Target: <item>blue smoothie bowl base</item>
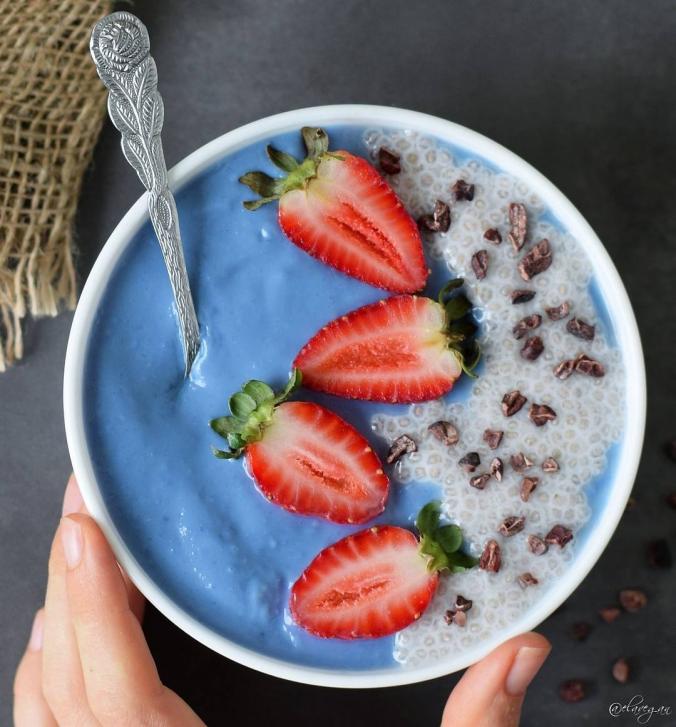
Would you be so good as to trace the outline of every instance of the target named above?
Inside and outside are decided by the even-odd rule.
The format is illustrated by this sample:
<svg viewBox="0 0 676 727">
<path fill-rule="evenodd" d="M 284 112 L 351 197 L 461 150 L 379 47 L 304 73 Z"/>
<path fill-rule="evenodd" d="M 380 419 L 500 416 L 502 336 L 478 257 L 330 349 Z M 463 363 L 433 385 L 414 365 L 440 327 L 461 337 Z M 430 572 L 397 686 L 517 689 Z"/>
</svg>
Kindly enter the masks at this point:
<svg viewBox="0 0 676 727">
<path fill-rule="evenodd" d="M 281 389 L 296 351 L 326 322 L 354 308 L 386 297 L 387 293 L 335 272 L 291 244 L 278 227 L 276 203 L 248 213 L 241 205 L 252 194 L 236 180 L 245 172 L 256 169 L 273 172 L 261 141 L 222 158 L 183 187 L 176 195 L 187 262 L 204 343 L 189 380 L 182 380 L 181 353 L 168 278 L 149 222 L 133 238 L 116 266 L 98 310 L 89 343 L 84 386 L 85 418 L 89 451 L 105 504 L 120 534 L 142 568 L 179 607 L 211 629 L 238 644 L 273 657 L 303 665 L 350 670 L 394 667 L 394 637 L 359 641 L 321 640 L 296 627 L 288 612 L 289 588 L 320 549 L 365 526 L 344 527 L 319 519 L 295 515 L 271 504 L 261 495 L 239 461 L 225 462 L 212 457 L 209 445 L 221 443 L 209 429 L 208 421 L 227 412 L 228 397 L 245 381 L 255 377 Z M 407 413 L 409 406 L 350 401 L 301 389 L 294 398 L 319 402 L 356 426 L 383 460 L 388 445 L 371 431 L 371 418 L 378 413 Z M 412 527 L 420 507 L 441 495 L 440 485 L 428 482 L 398 483 L 395 468 L 387 468 L 392 482 L 385 512 L 372 522 Z M 583 546 L 602 510 L 621 443 L 608 450 L 609 466 L 585 489 L 593 515 L 576 537 L 576 549 Z M 362 126 L 327 127 L 333 147 L 366 156 Z M 443 262 L 430 261 L 432 272 L 425 293 L 433 297 L 452 275 Z M 299 157 L 304 156 L 299 133 L 295 132 L 272 137 L 268 142 Z M 472 382 L 464 375 L 446 399 L 458 402 L 469 396 Z M 610 319 L 601 295 L 593 296 L 600 317 L 611 337 Z M 475 156 L 449 146 L 456 160 Z"/>
</svg>

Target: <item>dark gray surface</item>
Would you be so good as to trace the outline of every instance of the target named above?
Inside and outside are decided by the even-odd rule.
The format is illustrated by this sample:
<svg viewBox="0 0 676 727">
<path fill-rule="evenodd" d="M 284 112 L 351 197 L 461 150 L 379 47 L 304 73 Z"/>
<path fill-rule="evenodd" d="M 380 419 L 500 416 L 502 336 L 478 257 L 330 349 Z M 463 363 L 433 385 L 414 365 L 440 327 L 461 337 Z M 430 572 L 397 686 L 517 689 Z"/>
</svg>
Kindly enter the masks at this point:
<svg viewBox="0 0 676 727">
<path fill-rule="evenodd" d="M 648 704 L 676 706 L 676 639 L 673 611 L 676 595 L 673 570 L 653 571 L 644 566 L 645 542 L 657 536 L 667 537 L 676 551 L 676 512 L 662 506 L 664 493 L 675 489 L 676 466 L 661 452 L 661 442 L 676 431 L 672 413 L 676 399 L 674 289 L 676 270 L 676 91 L 676 7 L 671 0 L 592 2 L 468 1 L 261 0 L 189 3 L 177 0 L 138 1 L 133 8 L 148 25 L 166 107 L 165 150 L 169 165 L 212 138 L 243 123 L 286 109 L 327 103 L 368 102 L 412 108 L 451 119 L 494 138 L 532 163 L 564 191 L 595 228 L 617 265 L 635 308 L 645 347 L 650 395 L 646 447 L 636 488 L 638 507 L 626 515 L 604 556 L 567 604 L 541 627 L 554 644 L 554 653 L 528 694 L 523 725 L 636 724 L 632 717 L 610 719 L 607 705 L 641 693 Z M 29 325 L 27 361 L 0 377 L 0 618 L 3 648 L 0 654 L 0 724 L 9 723 L 11 680 L 34 612 L 43 601 L 47 555 L 69 466 L 61 414 L 62 367 L 70 315 Z M 346 692 L 304 687 L 259 675 L 208 652 L 151 611 L 146 629 L 164 679 L 211 724 L 432 725 L 436 724 L 454 677 L 400 689 Z M 141 191 L 119 151 L 117 133 L 105 126 L 81 202 L 77 230 L 83 278 L 113 226 Z M 595 610 L 614 601 L 619 587 L 644 586 L 651 600 L 641 615 L 626 615 L 610 627 L 599 622 Z M 559 682 L 575 675 L 595 683 L 590 698 L 577 705 L 563 705 L 556 696 Z M 612 660 L 621 654 L 631 658 L 637 672 L 627 686 L 614 685 L 609 673 Z M 596 627 L 586 644 L 575 643 L 567 636 L 571 622 L 588 618 Z M 676 718 L 653 717 L 651 725 L 675 724 Z"/>
</svg>

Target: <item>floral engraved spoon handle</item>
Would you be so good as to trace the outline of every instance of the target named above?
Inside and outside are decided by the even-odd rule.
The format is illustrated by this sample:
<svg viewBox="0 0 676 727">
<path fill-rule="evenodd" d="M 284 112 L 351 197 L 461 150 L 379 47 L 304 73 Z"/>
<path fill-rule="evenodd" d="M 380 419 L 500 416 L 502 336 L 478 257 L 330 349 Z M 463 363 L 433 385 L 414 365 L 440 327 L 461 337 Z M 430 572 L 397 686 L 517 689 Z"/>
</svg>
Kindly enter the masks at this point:
<svg viewBox="0 0 676 727">
<path fill-rule="evenodd" d="M 90 43 L 90 50 L 99 76 L 109 90 L 108 109 L 111 120 L 121 134 L 121 144 L 124 156 L 137 173 L 147 192 L 149 215 L 159 242 L 169 276 L 178 314 L 185 359 L 185 375 L 187 376 L 200 346 L 199 327 L 191 294 L 183 252 L 175 200 L 168 187 L 167 172 L 160 135 L 164 115 L 162 99 L 157 89 L 157 72 L 155 63 L 151 55 L 147 29 L 137 17 L 127 12 L 116 12 L 103 18 L 93 27 Z"/>
</svg>

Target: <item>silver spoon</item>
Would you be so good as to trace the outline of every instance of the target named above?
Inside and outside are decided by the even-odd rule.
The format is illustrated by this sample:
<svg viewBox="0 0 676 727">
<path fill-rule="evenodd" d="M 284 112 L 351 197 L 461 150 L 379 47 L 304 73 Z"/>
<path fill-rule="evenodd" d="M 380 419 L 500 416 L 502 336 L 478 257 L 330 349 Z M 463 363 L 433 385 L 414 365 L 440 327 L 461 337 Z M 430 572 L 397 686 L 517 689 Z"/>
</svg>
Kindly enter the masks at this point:
<svg viewBox="0 0 676 727">
<path fill-rule="evenodd" d="M 164 114 L 162 99 L 157 89 L 157 72 L 155 63 L 150 53 L 148 32 L 143 23 L 133 14 L 126 12 L 116 12 L 103 18 L 94 25 L 90 41 L 90 50 L 99 76 L 109 90 L 108 109 L 111 120 L 121 134 L 121 143 L 124 156 L 137 173 L 147 192 L 149 215 L 159 242 L 169 276 L 177 309 L 185 360 L 185 374 L 187 377 L 200 346 L 199 325 L 197 320 L 185 264 L 175 200 L 168 187 L 167 170 L 160 137 Z"/>
</svg>

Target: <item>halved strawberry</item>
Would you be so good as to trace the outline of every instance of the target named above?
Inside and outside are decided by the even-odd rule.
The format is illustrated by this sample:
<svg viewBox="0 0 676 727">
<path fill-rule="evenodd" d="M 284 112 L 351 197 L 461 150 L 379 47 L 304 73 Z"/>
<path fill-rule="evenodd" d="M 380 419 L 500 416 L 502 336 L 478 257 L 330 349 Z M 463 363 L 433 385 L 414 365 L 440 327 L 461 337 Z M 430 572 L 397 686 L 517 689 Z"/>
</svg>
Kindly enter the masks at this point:
<svg viewBox="0 0 676 727">
<path fill-rule="evenodd" d="M 419 618 L 429 605 L 436 591 L 440 571 L 461 572 L 476 565 L 477 561 L 459 550 L 463 540 L 460 528 L 455 525 L 439 525 L 439 504 L 432 501 L 421 510 L 416 523 L 422 537 L 420 541 L 409 530 L 392 526 L 376 526 L 349 536 L 328 547 L 318 554 L 291 588 L 290 612 L 298 625 L 319 637 L 348 639 L 381 637 L 403 629 Z"/>
<path fill-rule="evenodd" d="M 302 371 L 304 383 L 308 387 L 343 397 L 400 403 L 430 400 L 447 393 L 464 370 L 469 374 L 478 361 L 479 352 L 473 337 L 476 327 L 469 317 L 471 305 L 464 295 L 456 295 L 447 300 L 448 295 L 464 283 L 460 279 L 449 282 L 440 293 L 438 301 L 410 295 L 397 296 L 362 307 L 336 319 L 325 326 L 303 347 L 295 359 L 294 365 Z"/>
<path fill-rule="evenodd" d="M 249 381 L 230 400 L 231 415 L 212 420 L 211 427 L 228 441 L 230 451 L 214 450 L 214 454 L 221 458 L 236 458 L 244 454 L 249 472 L 265 497 L 286 509 L 301 514 L 319 516 L 338 523 L 364 523 L 382 512 L 388 493 L 388 479 L 377 456 L 370 447 L 366 439 L 349 424 L 328 409 L 311 402 L 284 402 L 300 383 L 300 372 L 294 371 L 286 389 L 276 396 L 270 387 L 259 381 Z"/>
<path fill-rule="evenodd" d="M 346 274 L 378 287 L 395 292 L 414 292 L 422 289 L 429 274 L 424 257 L 421 238 L 416 224 L 390 187 L 367 161 L 346 151 L 328 152 L 328 136 L 322 129 L 305 127 L 301 131 L 308 153 L 307 159 L 300 163 L 292 156 L 268 146 L 268 154 L 273 163 L 287 173 L 285 177 L 275 179 L 262 172 L 249 172 L 238 180 L 260 195 L 261 199 L 244 203 L 247 209 L 253 210 L 268 202 L 279 199 L 279 222 L 283 231 L 294 243 L 314 257 Z"/>
</svg>

